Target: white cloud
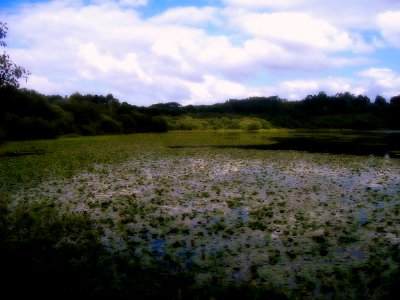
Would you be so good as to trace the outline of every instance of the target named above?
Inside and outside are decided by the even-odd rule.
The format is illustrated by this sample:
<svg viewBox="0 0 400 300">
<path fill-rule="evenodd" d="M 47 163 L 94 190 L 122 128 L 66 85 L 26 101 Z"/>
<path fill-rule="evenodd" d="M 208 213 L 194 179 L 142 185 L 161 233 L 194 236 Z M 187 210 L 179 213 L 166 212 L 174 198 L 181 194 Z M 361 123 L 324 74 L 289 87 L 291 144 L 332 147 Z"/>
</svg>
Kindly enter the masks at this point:
<svg viewBox="0 0 400 300">
<path fill-rule="evenodd" d="M 400 7 L 400 3 L 396 0 L 382 0 L 378 1 L 374 0 L 341 0 L 331 1 L 309 0 L 249 0 L 245 1 L 241 0 L 221 0 L 227 7 L 254 10 L 258 11 L 263 10 L 268 11 L 275 10 L 313 12 L 324 13 L 329 12 L 332 17 L 340 18 L 344 15 L 347 19 L 349 13 L 353 13 L 353 17 L 360 20 L 364 16 L 368 15 L 372 12 L 376 13 L 388 10 L 389 7 L 393 9 Z"/>
<path fill-rule="evenodd" d="M 148 0 L 120 0 L 118 1 L 120 5 L 136 7 L 139 6 L 144 6 L 148 4 Z"/>
<path fill-rule="evenodd" d="M 372 58 L 374 51 L 384 46 L 375 29 L 367 40 L 362 31 L 355 30 L 339 22 L 340 16 L 354 12 L 356 1 L 361 8 L 360 0 L 356 0 L 343 7 L 345 11 L 327 15 L 326 11 L 340 5 L 315 0 L 267 1 L 244 1 L 226 0 L 227 7 L 183 7 L 171 8 L 154 17 L 142 18 L 137 7 L 152 4 L 148 1 L 117 1 L 95 0 L 84 6 L 82 0 L 61 0 L 24 6 L 5 17 L 9 27 L 9 51 L 15 62 L 28 68 L 33 74 L 26 86 L 45 92 L 65 94 L 77 91 L 84 93 L 112 93 L 123 101 L 145 105 L 161 101 L 180 101 L 184 103 L 209 103 L 254 95 L 265 95 L 278 94 L 294 100 L 323 89 L 329 92 L 350 90 L 359 91 L 364 87 L 365 91 L 395 92 L 396 74 L 390 84 L 385 85 L 373 76 L 356 74 L 357 80 L 341 77 L 304 79 L 312 75 L 342 70 L 349 66 L 367 68 L 376 60 Z M 386 40 L 397 46 L 398 29 L 397 14 L 393 16 L 394 12 L 376 13 L 367 27 L 363 27 L 364 17 L 375 12 L 386 12 L 369 0 L 365 0 L 374 7 L 366 7 L 367 15 L 361 11 L 353 16 L 363 29 L 378 26 Z M 253 80 L 264 77 L 277 83 L 273 85 L 267 80 L 254 84 Z M 300 79 L 286 79 L 287 75 L 297 71 Z M 338 0 L 342 6 L 344 0 Z"/>
<path fill-rule="evenodd" d="M 125 7 L 130 7 L 134 8 L 148 5 L 149 0 L 93 0 L 89 1 L 93 4 L 108 5 L 117 5 L 115 4 Z M 83 3 L 83 2 L 84 1 L 80 0 L 80 2 L 81 6 Z M 74 1 L 79 1 L 79 0 L 71 0 Z"/>
<path fill-rule="evenodd" d="M 389 11 L 378 15 L 377 20 L 377 22 L 381 30 L 383 36 L 386 40 L 387 42 L 396 47 L 400 48 L 400 11 Z"/>
<path fill-rule="evenodd" d="M 379 94 L 389 98 L 396 95 L 400 95 L 400 74 L 399 74 L 392 70 L 387 68 L 370 68 L 359 73 L 360 77 L 365 79 L 366 81 L 365 85 L 368 93 L 375 94 Z"/>
<path fill-rule="evenodd" d="M 283 98 L 286 98 L 290 100 L 299 100 L 303 99 L 308 95 L 313 95 L 323 91 L 330 95 L 334 94 L 347 91 L 356 94 L 362 93 L 358 84 L 353 80 L 348 78 L 334 77 L 329 77 L 325 78 L 303 79 L 286 80 L 281 82 L 273 87 L 269 87 L 265 90 L 270 94 L 275 94 L 279 95 Z"/>
<path fill-rule="evenodd" d="M 29 83 L 27 86 L 37 87 L 40 86 L 41 88 L 42 93 L 49 94 L 54 94 L 58 92 L 59 90 L 65 88 L 58 84 L 53 82 L 47 78 L 33 74 L 34 75 L 31 75 L 29 79 Z"/>
<path fill-rule="evenodd" d="M 305 13 L 298 13 L 277 12 L 273 13 L 257 13 L 245 14 L 233 21 L 236 26 L 243 29 L 245 32 L 254 36 L 267 39 L 288 47 L 293 47 L 297 48 L 302 47 L 322 49 L 335 51 L 349 49 L 352 45 L 352 40 L 346 32 L 342 32 L 325 21 L 316 19 Z"/>
<path fill-rule="evenodd" d="M 223 2 L 230 6 L 246 8 L 258 9 L 262 8 L 267 9 L 292 8 L 299 5 L 314 2 L 316 1 L 311 0 L 287 0 L 283 1 L 279 0 L 249 0 L 245 1 L 241 0 L 224 0 Z"/>
<path fill-rule="evenodd" d="M 150 20 L 152 23 L 162 25 L 162 24 L 185 25 L 207 25 L 207 23 L 217 23 L 219 22 L 216 16 L 217 12 L 217 9 L 212 7 L 205 7 L 201 8 L 193 7 L 179 7 L 169 9 L 160 15 L 151 18 Z"/>
<path fill-rule="evenodd" d="M 208 35 L 206 31 L 174 23 L 174 18 L 164 18 L 168 12 L 160 17 L 166 23 L 161 26 L 154 19 L 142 20 L 134 11 L 122 11 L 118 7 L 102 6 L 70 6 L 58 3 L 37 5 L 14 18 L 17 26 L 13 27 L 19 40 L 26 41 L 28 48 L 16 55 L 20 63 L 25 66 L 38 76 L 56 76 L 57 80 L 76 84 L 75 89 L 86 93 L 107 87 L 116 95 L 118 90 L 125 91 L 124 100 L 141 102 L 150 104 L 157 99 L 185 97 L 181 100 L 199 102 L 199 95 L 203 95 L 205 100 L 221 101 L 236 94 L 245 96 L 245 89 L 240 81 L 259 72 L 266 68 L 292 68 L 302 64 L 301 69 L 312 59 L 315 63 L 317 55 L 307 58 L 302 54 L 301 64 L 297 62 L 298 55 L 294 56 L 283 48 L 270 42 L 255 39 L 246 41 L 242 46 L 234 46 L 227 35 Z M 206 14 L 212 16 L 212 11 L 206 9 Z M 36 80 L 29 84 L 34 87 Z M 30 33 L 26 32 L 25 28 L 30 28 Z M 130 93 L 126 86 L 130 86 Z M 164 95 L 156 91 L 163 91 Z M 22 20 L 17 24 L 17 19 Z M 42 89 L 38 84 L 37 89 Z"/>
<path fill-rule="evenodd" d="M 127 53 L 123 58 L 119 59 L 109 54 L 100 53 L 93 42 L 88 43 L 80 45 L 79 50 L 78 56 L 83 59 L 83 67 L 86 66 L 96 71 L 96 76 L 100 72 L 106 73 L 117 72 L 121 72 L 129 76 L 135 76 L 139 79 L 144 82 L 151 82 L 152 80 L 143 70 L 141 66 L 138 61 L 137 55 L 133 52 Z M 87 75 L 87 78 L 95 78 L 95 75 Z"/>
<path fill-rule="evenodd" d="M 390 10 L 400 10 L 400 1 L 394 0 L 354 0 L 350 1 L 346 0 L 324 1 L 316 0 L 250 0 L 246 1 L 238 0 L 222 0 L 229 8 L 257 12 L 302 12 L 319 19 L 325 20 L 337 28 L 355 30 L 376 30 L 375 18 L 378 14 Z"/>
<path fill-rule="evenodd" d="M 370 68 L 372 69 L 364 70 L 358 74 L 364 77 L 371 78 L 377 80 L 384 78 L 392 78 L 394 77 L 394 73 L 391 69 L 385 68 Z"/>
<path fill-rule="evenodd" d="M 323 78 L 300 79 L 286 80 L 277 83 L 276 85 L 267 87 L 263 89 L 263 93 L 267 95 L 272 95 L 276 94 L 284 98 L 291 100 L 299 100 L 303 99 L 308 95 L 314 95 L 321 91 L 325 92 L 329 95 L 334 95 L 337 93 L 349 92 L 356 95 L 368 95 L 372 100 L 378 95 L 384 96 L 388 99 L 395 95 L 400 95 L 400 74 L 397 73 L 390 69 L 380 68 L 370 68 L 353 75 L 352 77 L 339 77 L 331 76 Z"/>
<path fill-rule="evenodd" d="M 214 103 L 222 100 L 226 100 L 230 98 L 243 97 L 247 97 L 251 91 L 241 84 L 226 80 L 216 78 L 215 76 L 205 75 L 202 82 L 196 83 L 187 83 L 193 94 L 191 101 L 185 101 L 184 104 Z"/>
</svg>

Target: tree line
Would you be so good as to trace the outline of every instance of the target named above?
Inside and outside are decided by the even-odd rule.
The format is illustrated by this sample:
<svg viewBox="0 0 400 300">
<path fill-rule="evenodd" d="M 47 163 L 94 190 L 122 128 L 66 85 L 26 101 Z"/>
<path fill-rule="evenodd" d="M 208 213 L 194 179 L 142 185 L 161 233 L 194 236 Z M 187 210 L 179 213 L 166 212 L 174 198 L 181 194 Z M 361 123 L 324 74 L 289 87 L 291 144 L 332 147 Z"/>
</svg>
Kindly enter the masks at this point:
<svg viewBox="0 0 400 300">
<path fill-rule="evenodd" d="M 58 95 L 44 95 L 32 90 L 20 89 L 10 85 L 0 87 L 0 139 L 17 140 L 52 138 L 68 135 L 86 135 L 119 134 L 142 132 L 164 132 L 170 129 L 177 129 L 171 125 L 174 120 L 190 117 L 192 119 L 239 119 L 247 117 L 255 117 L 266 121 L 274 127 L 295 128 L 332 128 L 365 130 L 378 129 L 400 129 L 400 96 L 392 97 L 389 101 L 378 95 L 373 103 L 367 96 L 360 95 L 356 96 L 347 92 L 330 96 L 323 92 L 314 95 L 310 95 L 299 101 L 288 101 L 277 96 L 265 97 L 253 97 L 245 99 L 231 99 L 225 102 L 211 105 L 191 105 L 183 106 L 176 102 L 154 104 L 148 107 L 136 106 L 125 102 L 121 102 L 111 94 L 105 95 L 82 95 L 78 93 L 63 97 Z"/>
<path fill-rule="evenodd" d="M 240 114 L 252 114 L 262 116 L 275 126 L 289 128 L 329 128 L 369 130 L 374 129 L 400 129 L 400 123 L 398 118 L 400 110 L 400 96 L 392 97 L 389 102 L 383 96 L 377 96 L 373 103 L 367 96 L 361 95 L 357 96 L 347 92 L 329 96 L 325 92 L 321 92 L 316 95 L 309 95 L 302 100 L 298 101 L 288 101 L 277 96 L 267 97 L 253 97 L 241 100 L 233 99 L 221 104 L 215 105 L 212 109 L 226 112 L 229 111 Z"/>
<path fill-rule="evenodd" d="M 118 134 L 140 132 L 162 132 L 167 130 L 167 123 L 163 117 L 149 114 L 136 107 L 125 102 L 121 103 L 110 94 L 106 96 L 98 95 L 83 95 L 76 93 L 66 97 L 55 95 L 47 96 L 32 90 L 21 89 L 11 86 L 2 86 L 0 90 L 0 138 L 11 140 L 23 140 L 32 139 L 53 138 L 64 135 L 87 135 Z"/>
<path fill-rule="evenodd" d="M 289 101 L 278 96 L 262 97 L 252 97 L 244 99 L 231 99 L 223 103 L 219 103 L 212 105 L 201 105 L 197 106 L 189 105 L 184 107 L 175 102 L 152 105 L 149 109 L 158 114 L 172 115 L 187 114 L 201 118 L 207 118 L 211 116 L 218 117 L 230 115 L 231 116 L 252 116 L 261 118 L 271 123 L 274 127 L 315 129 L 324 128 L 368 130 L 377 129 L 400 129 L 400 95 L 392 97 L 389 101 L 382 96 L 377 95 L 373 102 L 366 95 L 354 95 L 349 92 L 341 93 L 332 96 L 328 95 L 324 92 L 320 92 L 315 95 L 309 95 L 303 99 L 298 101 Z"/>
</svg>

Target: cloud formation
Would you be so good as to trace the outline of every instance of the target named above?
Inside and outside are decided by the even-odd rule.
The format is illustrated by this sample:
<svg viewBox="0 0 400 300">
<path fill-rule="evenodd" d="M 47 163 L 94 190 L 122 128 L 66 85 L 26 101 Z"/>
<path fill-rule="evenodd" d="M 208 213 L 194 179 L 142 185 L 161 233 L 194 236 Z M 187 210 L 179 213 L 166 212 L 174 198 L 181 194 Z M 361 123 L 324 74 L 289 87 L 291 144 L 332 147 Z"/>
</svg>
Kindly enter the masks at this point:
<svg viewBox="0 0 400 300">
<path fill-rule="evenodd" d="M 295 100 L 323 90 L 329 93 L 348 91 L 359 93 L 368 93 L 372 97 L 378 92 L 386 96 L 392 96 L 400 93 L 398 81 L 399 70 L 389 69 L 376 53 L 389 47 L 400 47 L 399 30 L 400 8 L 396 1 L 357 0 L 347 3 L 340 16 L 333 10 L 346 1 L 324 2 L 314 0 L 268 1 L 248 1 L 224 0 L 222 6 L 176 6 L 146 17 L 141 14 L 141 7 L 155 5 L 155 1 L 135 0 L 105 1 L 58 0 L 33 4 L 22 5 L 1 16 L 9 25 L 9 52 L 17 63 L 27 67 L 33 73 L 26 86 L 44 93 L 70 94 L 76 91 L 83 93 L 112 93 L 121 100 L 140 105 L 148 105 L 156 102 L 177 101 L 185 104 L 212 103 L 229 99 L 261 95 L 277 95 Z M 366 2 L 370 4 L 364 15 L 360 9 Z M 382 83 L 386 75 L 390 83 Z"/>
<path fill-rule="evenodd" d="M 398 48 L 400 48 L 400 10 L 398 11 L 389 11 L 379 14 L 377 20 L 379 26 L 383 37 L 388 43 Z"/>
</svg>

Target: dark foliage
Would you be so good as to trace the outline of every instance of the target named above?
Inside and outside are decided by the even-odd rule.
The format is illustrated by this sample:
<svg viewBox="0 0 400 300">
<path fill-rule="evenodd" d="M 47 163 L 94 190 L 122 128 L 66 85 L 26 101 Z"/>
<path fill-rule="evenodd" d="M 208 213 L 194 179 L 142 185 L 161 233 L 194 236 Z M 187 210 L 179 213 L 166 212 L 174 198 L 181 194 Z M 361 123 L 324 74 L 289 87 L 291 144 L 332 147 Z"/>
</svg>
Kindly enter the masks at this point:
<svg viewBox="0 0 400 300">
<path fill-rule="evenodd" d="M 377 96 L 373 104 L 368 97 L 360 95 L 356 96 L 348 92 L 329 96 L 324 91 L 316 95 L 310 95 L 300 101 L 288 101 L 277 96 L 265 97 L 253 97 L 241 100 L 235 99 L 213 105 L 183 106 L 175 102 L 156 104 L 149 107 L 138 107 L 125 102 L 121 103 L 110 94 L 106 96 L 98 95 L 83 95 L 76 93 L 68 97 L 62 97 L 58 95 L 46 96 L 31 90 L 21 89 L 9 85 L 0 87 L 0 139 L 19 140 L 49 138 L 70 134 L 85 135 L 118 134 L 140 132 L 165 132 L 168 128 L 166 116 L 174 118 L 185 115 L 189 115 L 195 118 L 214 118 L 236 116 L 254 116 L 267 120 L 275 127 L 316 129 L 323 128 L 369 130 L 376 129 L 400 129 L 400 123 L 400 96 L 392 97 L 389 104 L 383 96 Z"/>
<path fill-rule="evenodd" d="M 24 68 L 15 64 L 10 58 L 10 57 L 4 50 L 3 54 L 0 54 L 0 87 L 9 85 L 19 87 L 19 79 L 26 79 L 30 74 L 30 72 Z M 6 37 L 8 29 L 7 24 L 0 21 L 0 47 L 6 47 L 6 43 L 1 40 Z"/>
<path fill-rule="evenodd" d="M 46 96 L 30 90 L 20 89 L 10 86 L 0 87 L 0 132 L 6 140 L 22 140 L 46 138 L 54 138 L 58 136 L 69 134 L 87 135 L 116 134 L 138 132 L 162 132 L 167 130 L 167 124 L 162 116 L 154 115 L 149 111 L 141 111 L 136 107 L 125 103 L 121 103 L 110 94 L 106 96 L 74 94 L 68 97 L 54 96 Z"/>
</svg>

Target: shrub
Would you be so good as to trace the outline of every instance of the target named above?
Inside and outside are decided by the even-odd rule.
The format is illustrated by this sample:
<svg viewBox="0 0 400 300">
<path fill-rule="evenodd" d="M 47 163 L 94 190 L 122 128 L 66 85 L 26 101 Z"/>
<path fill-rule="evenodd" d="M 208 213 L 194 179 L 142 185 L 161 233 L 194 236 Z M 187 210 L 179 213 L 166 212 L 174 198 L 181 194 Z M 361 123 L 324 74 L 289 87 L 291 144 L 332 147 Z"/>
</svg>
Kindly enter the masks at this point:
<svg viewBox="0 0 400 300">
<path fill-rule="evenodd" d="M 261 129 L 262 127 L 261 123 L 258 121 L 254 121 L 252 122 L 247 126 L 247 130 L 252 131 L 256 131 Z"/>
</svg>

